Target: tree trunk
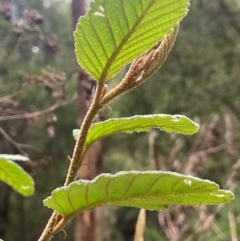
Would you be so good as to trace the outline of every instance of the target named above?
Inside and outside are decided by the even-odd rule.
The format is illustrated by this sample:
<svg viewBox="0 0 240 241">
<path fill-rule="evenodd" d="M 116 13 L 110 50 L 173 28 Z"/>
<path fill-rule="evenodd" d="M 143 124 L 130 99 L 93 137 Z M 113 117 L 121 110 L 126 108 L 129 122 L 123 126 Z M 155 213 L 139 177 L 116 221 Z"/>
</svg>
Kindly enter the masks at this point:
<svg viewBox="0 0 240 241">
<path fill-rule="evenodd" d="M 11 188 L 4 183 L 0 183 L 0 190 L 1 188 L 0 197 L 0 239 L 7 240 L 7 233 L 10 229 L 8 228 L 9 220 L 9 208 L 11 192 L 12 192 Z"/>
<path fill-rule="evenodd" d="M 98 228 L 97 222 L 98 217 L 97 210 L 91 211 L 82 213 L 77 216 L 75 228 L 75 241 L 97 241 L 96 235 Z M 85 71 L 79 67 L 77 67 L 78 77 L 78 90 L 79 112 L 79 116 L 78 121 L 79 127 L 90 105 L 92 97 L 92 90 L 94 87 L 95 83 Z M 86 154 L 83 164 L 79 171 L 79 177 L 82 179 L 92 179 L 100 173 L 100 168 L 101 164 L 100 159 L 100 154 L 101 150 L 99 141 L 91 146 Z M 80 16 L 85 15 L 85 0 L 72 0 L 72 10 L 73 22 L 74 30 Z"/>
</svg>

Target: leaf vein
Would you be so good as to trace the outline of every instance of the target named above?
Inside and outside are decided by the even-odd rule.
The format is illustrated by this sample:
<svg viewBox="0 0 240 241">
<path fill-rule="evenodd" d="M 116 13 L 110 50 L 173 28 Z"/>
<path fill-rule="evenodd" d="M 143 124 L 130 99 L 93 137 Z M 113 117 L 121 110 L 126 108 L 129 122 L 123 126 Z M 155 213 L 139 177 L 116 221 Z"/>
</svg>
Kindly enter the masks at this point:
<svg viewBox="0 0 240 241">
<path fill-rule="evenodd" d="M 96 53 L 96 52 L 93 48 L 91 43 L 89 41 L 87 37 L 86 37 L 84 32 L 83 31 L 82 29 L 83 35 L 82 33 L 83 37 L 91 49 L 92 52 L 98 62 L 102 69 L 103 67 L 103 66 L 97 54 Z M 84 50 L 86 57 L 88 55 L 83 47 L 82 50 Z M 94 62 L 93 63 L 91 59 L 92 64 L 95 65 Z"/>
<path fill-rule="evenodd" d="M 89 61 L 97 73 L 100 74 L 100 73 L 95 64 L 89 56 L 89 53 L 88 55 L 82 45 L 78 44 L 78 46 L 84 53 L 84 57 L 86 57 Z M 97 61 L 98 59 L 96 56 L 95 52 L 93 52 L 91 45 L 90 47 L 92 51 L 92 52 L 96 58 Z M 88 44 L 89 44 L 89 43 L 86 37 L 84 37 Z M 76 52 L 80 53 L 78 55 L 80 54 L 81 56 L 81 52 L 79 51 Z M 100 64 L 100 65 L 102 64 L 98 61 Z"/>
<path fill-rule="evenodd" d="M 177 181 L 171 188 L 171 192 L 174 192 L 174 190 L 177 186 L 182 180 L 183 179 L 181 179 L 177 180 Z"/>
<path fill-rule="evenodd" d="M 109 28 L 109 29 L 113 42 L 115 49 L 117 46 L 117 44 L 113 29 L 110 21 L 109 20 L 106 9 L 105 8 L 106 15 L 105 13 L 107 24 L 108 22 Z"/>
<path fill-rule="evenodd" d="M 102 74 L 100 78 L 100 81 L 104 81 L 107 76 L 108 72 L 114 61 L 117 55 L 122 49 L 124 45 L 128 40 L 131 35 L 137 27 L 138 27 L 146 13 L 153 3 L 155 1 L 152 1 L 145 10 L 145 11 L 142 12 L 141 16 L 139 16 L 139 18 L 132 27 L 122 40 L 115 50 L 113 52 L 107 62 L 102 72 Z M 123 4 L 123 1 L 122 2 Z M 125 12 L 124 13 L 125 15 Z"/>
<path fill-rule="evenodd" d="M 86 185 L 86 191 L 85 193 L 86 205 L 90 204 L 89 203 L 89 197 L 88 193 L 89 189 L 89 185 Z"/>
<path fill-rule="evenodd" d="M 69 187 L 67 190 L 67 196 L 68 202 L 72 209 L 73 210 L 75 210 L 74 206 L 73 206 L 70 193 L 71 189 Z"/>
<path fill-rule="evenodd" d="M 124 195 L 125 198 L 130 189 L 134 181 L 137 177 L 138 176 L 134 176 L 128 186 Z"/>
<path fill-rule="evenodd" d="M 94 24 L 93 24 L 91 20 L 92 20 L 90 17 L 90 24 L 95 31 L 96 36 L 99 42 L 99 44 L 101 44 L 103 50 L 106 58 L 107 60 L 108 56 L 107 51 L 104 44 L 102 42 L 101 38 L 99 36 L 97 29 L 96 29 Z"/>
<path fill-rule="evenodd" d="M 53 194 L 52 198 L 55 203 L 59 208 L 60 209 L 62 214 L 66 213 L 64 208 L 60 205 L 54 195 Z"/>
<path fill-rule="evenodd" d="M 148 195 L 151 191 L 155 184 L 161 179 L 165 177 L 165 175 L 163 175 L 159 177 L 155 180 L 154 181 L 150 186 L 148 191 L 147 191 L 145 195 Z"/>
</svg>

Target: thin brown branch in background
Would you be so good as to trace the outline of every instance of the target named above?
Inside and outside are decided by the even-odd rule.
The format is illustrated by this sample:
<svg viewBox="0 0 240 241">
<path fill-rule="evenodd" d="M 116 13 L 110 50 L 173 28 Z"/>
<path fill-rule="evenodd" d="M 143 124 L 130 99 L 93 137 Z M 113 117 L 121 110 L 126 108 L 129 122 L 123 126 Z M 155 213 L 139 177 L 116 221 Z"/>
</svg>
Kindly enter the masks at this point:
<svg viewBox="0 0 240 241">
<path fill-rule="evenodd" d="M 73 102 L 77 99 L 77 96 L 75 94 L 71 99 L 65 101 L 59 102 L 58 100 L 55 104 L 48 108 L 44 110 L 31 113 L 15 115 L 6 116 L 0 117 L 0 121 L 6 121 L 20 119 L 25 119 L 34 118 L 51 112 L 61 107 L 68 105 Z"/>
<path fill-rule="evenodd" d="M 17 96 L 20 92 L 22 90 L 19 90 L 15 91 L 8 95 L 4 96 L 0 98 L 0 102 L 3 102 L 8 100 L 12 98 Z"/>
<path fill-rule="evenodd" d="M 43 152 L 37 147 L 32 145 L 27 144 L 17 143 L 19 147 L 25 149 L 29 149 L 37 151 L 39 153 Z"/>
<path fill-rule="evenodd" d="M 229 224 L 231 233 L 231 241 L 238 241 L 237 232 L 236 224 L 234 214 L 232 211 L 228 211 Z"/>
<path fill-rule="evenodd" d="M 167 224 L 168 232 L 169 230 L 168 235 L 169 237 L 168 238 L 172 241 L 177 241 L 178 239 L 177 230 L 176 226 L 175 226 L 171 216 L 170 213 L 170 212 L 171 211 L 167 210 L 165 211 L 164 212 L 164 216 Z"/>
<path fill-rule="evenodd" d="M 143 236 L 146 220 L 146 210 L 144 209 L 140 209 L 138 217 L 136 226 L 135 230 L 134 241 L 144 241 L 144 236 Z"/>
<path fill-rule="evenodd" d="M 19 151 L 19 153 L 25 156 L 28 156 L 26 152 L 24 152 L 22 148 L 18 145 L 18 143 L 13 140 L 0 126 L 0 134 L 10 143 Z"/>
<path fill-rule="evenodd" d="M 229 239 L 229 237 L 218 227 L 220 226 L 218 226 L 214 223 L 212 223 L 211 228 L 218 236 L 220 238 L 224 241 Z"/>
<path fill-rule="evenodd" d="M 234 183 L 235 183 L 236 176 L 235 173 L 238 172 L 239 172 L 240 166 L 240 158 L 232 168 L 232 170 L 230 174 L 227 182 L 226 187 L 230 189 L 230 191 L 234 191 L 236 187 L 236 185 L 231 185 Z M 212 214 L 205 219 L 204 224 L 204 229 L 210 228 L 217 215 L 219 214 L 225 205 L 226 204 L 221 204 L 217 206 Z M 197 227 L 199 228 L 194 229 L 196 230 L 184 241 L 190 241 L 194 240 L 194 237 L 199 234 L 203 232 L 203 230 L 202 226 Z"/>
</svg>

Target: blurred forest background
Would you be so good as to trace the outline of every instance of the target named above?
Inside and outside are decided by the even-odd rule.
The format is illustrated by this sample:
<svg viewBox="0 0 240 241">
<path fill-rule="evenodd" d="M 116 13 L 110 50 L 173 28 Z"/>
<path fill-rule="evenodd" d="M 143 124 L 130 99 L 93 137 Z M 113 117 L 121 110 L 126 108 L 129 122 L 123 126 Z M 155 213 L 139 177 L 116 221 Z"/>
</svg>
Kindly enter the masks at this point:
<svg viewBox="0 0 240 241">
<path fill-rule="evenodd" d="M 220 186 L 235 191 L 235 201 L 230 204 L 211 207 L 171 207 L 167 212 L 147 212 L 147 220 L 144 235 L 146 241 L 191 241 L 195 240 L 226 241 L 240 241 L 240 190 L 239 186 L 240 150 L 240 6 L 239 0 L 192 0 L 189 13 L 182 22 L 176 43 L 163 67 L 141 86 L 112 102 L 100 115 L 98 119 L 107 119 L 111 117 L 125 117 L 138 114 L 183 114 L 201 124 L 200 133 L 189 137 L 161 132 L 153 130 L 149 133 L 115 135 L 93 146 L 84 161 L 91 166 L 82 166 L 79 176 L 83 178 L 92 178 L 100 172 L 116 173 L 121 170 L 146 170 L 157 169 L 174 171 L 201 177 L 217 182 Z M 32 161 L 23 166 L 35 179 L 35 194 L 29 198 L 24 198 L 4 184 L 0 182 L 0 238 L 6 241 L 37 241 L 51 213 L 49 209 L 43 207 L 42 200 L 50 195 L 52 190 L 63 185 L 74 143 L 71 130 L 78 128 L 89 104 L 93 82 L 81 69 L 76 66 L 72 33 L 78 17 L 84 13 L 84 0 L 0 0 L 0 153 L 28 155 Z M 130 208 L 105 207 L 79 215 L 65 230 L 67 234 L 65 241 L 128 241 L 133 240 L 135 225 L 139 209 Z M 119 82 L 126 72 L 126 69 L 109 82 L 110 87 Z M 62 231 L 53 240 L 63 240 L 66 235 Z"/>
</svg>

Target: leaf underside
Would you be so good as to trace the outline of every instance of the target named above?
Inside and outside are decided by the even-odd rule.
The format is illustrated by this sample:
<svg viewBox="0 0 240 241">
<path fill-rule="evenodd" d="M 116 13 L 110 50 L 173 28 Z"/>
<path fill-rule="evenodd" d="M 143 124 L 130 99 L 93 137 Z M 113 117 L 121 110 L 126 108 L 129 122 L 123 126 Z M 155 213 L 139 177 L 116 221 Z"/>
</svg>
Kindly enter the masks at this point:
<svg viewBox="0 0 240 241">
<path fill-rule="evenodd" d="M 90 9 L 85 17 L 81 17 L 74 33 L 75 41 L 75 50 L 78 63 L 83 68 L 97 81 L 107 81 L 115 75 L 127 64 L 148 50 L 172 31 L 172 28 L 177 25 L 186 14 L 189 0 L 113 0 L 96 0 L 90 4 Z"/>
<path fill-rule="evenodd" d="M 25 196 L 29 196 L 33 194 L 34 190 L 34 183 L 32 178 L 18 165 L 12 161 L 2 158 L 0 158 L 0 180 L 1 180 L 9 185 L 16 190 L 16 191 Z"/>
<path fill-rule="evenodd" d="M 167 115 L 159 114 L 157 115 L 149 115 L 141 116 L 139 115 L 127 118 L 122 118 L 110 119 L 106 121 L 97 123 L 92 126 L 88 134 L 86 142 L 88 146 L 89 145 L 98 140 L 119 132 L 124 132 L 128 133 L 137 132 L 143 132 L 148 131 L 152 128 L 158 128 L 161 130 L 168 132 L 174 132 L 180 134 L 190 135 L 195 133 L 199 130 L 199 125 L 195 123 L 188 118 L 184 116 L 180 115 Z M 79 130 L 74 130 L 73 133 L 74 138 L 77 139 L 79 135 Z"/>
<path fill-rule="evenodd" d="M 106 205 L 113 205 L 135 207 L 151 210 L 165 210 L 169 205 L 173 205 L 177 204 L 182 205 L 210 205 L 229 202 L 233 199 L 233 195 L 230 191 L 219 190 L 218 185 L 207 180 L 203 180 L 189 176 L 169 172 L 155 171 L 148 171 L 144 172 L 132 171 L 130 172 L 120 172 L 114 175 L 106 174 L 102 174 L 93 180 L 80 180 L 73 183 L 66 187 L 57 188 L 53 191 L 51 196 L 44 200 L 44 205 L 56 211 L 66 217 L 71 217 L 81 211 L 90 210 L 99 206 Z"/>
</svg>

